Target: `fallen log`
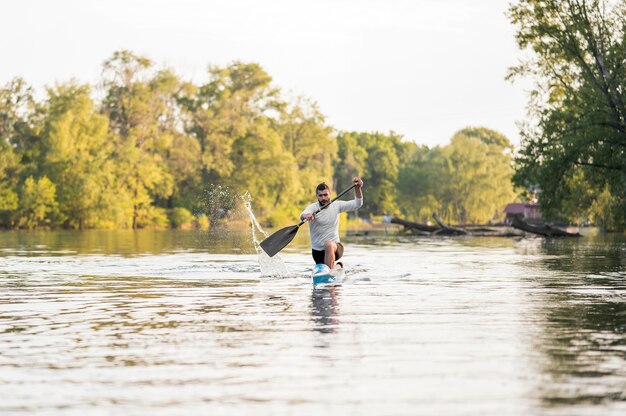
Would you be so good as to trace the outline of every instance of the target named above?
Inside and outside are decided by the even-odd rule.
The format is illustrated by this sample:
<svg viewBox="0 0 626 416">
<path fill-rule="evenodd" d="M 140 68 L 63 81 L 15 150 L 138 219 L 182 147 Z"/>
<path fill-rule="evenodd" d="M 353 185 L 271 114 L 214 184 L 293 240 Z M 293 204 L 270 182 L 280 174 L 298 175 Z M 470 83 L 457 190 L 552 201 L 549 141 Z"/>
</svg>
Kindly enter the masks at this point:
<svg viewBox="0 0 626 416">
<path fill-rule="evenodd" d="M 469 234 L 467 230 L 461 228 L 451 227 L 444 224 L 435 212 L 432 215 L 435 220 L 441 228 L 433 233 L 440 235 L 465 235 Z"/>
<path fill-rule="evenodd" d="M 535 234 L 540 235 L 547 237 L 578 237 L 582 236 L 578 233 L 572 233 L 553 227 L 548 224 L 544 224 L 540 226 L 531 225 L 524 221 L 519 214 L 513 216 L 511 225 L 515 228 L 524 231 Z"/>
<path fill-rule="evenodd" d="M 424 232 L 431 233 L 439 230 L 439 227 L 416 223 L 408 221 L 395 217 L 390 220 L 391 223 L 402 225 L 407 229 L 412 229 Z"/>
<path fill-rule="evenodd" d="M 512 229 L 510 226 L 494 226 L 490 227 L 478 226 L 471 228 L 456 228 L 447 226 L 436 216 L 442 226 L 432 226 L 408 221 L 395 217 L 391 218 L 389 222 L 404 226 L 404 232 L 410 232 L 415 235 L 430 236 L 449 236 L 460 235 L 483 236 L 513 237 L 522 235 L 521 231 Z"/>
</svg>

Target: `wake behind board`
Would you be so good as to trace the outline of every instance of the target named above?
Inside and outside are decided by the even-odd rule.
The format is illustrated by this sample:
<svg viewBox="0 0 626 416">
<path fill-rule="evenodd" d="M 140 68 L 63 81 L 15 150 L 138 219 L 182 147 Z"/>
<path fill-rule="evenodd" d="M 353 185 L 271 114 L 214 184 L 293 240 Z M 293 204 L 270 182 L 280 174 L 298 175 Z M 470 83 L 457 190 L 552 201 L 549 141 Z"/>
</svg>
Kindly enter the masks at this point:
<svg viewBox="0 0 626 416">
<path fill-rule="evenodd" d="M 345 275 L 345 270 L 342 268 L 331 269 L 324 264 L 316 264 L 312 272 L 312 279 L 313 287 L 320 285 L 339 285 L 343 282 Z"/>
</svg>

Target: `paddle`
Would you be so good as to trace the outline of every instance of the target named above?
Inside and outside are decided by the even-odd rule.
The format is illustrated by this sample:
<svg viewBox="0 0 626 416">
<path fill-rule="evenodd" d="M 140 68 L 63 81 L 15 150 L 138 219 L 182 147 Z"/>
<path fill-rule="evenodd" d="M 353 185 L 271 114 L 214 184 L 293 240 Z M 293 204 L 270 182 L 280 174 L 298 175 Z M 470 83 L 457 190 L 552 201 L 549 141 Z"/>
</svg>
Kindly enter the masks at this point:
<svg viewBox="0 0 626 416">
<path fill-rule="evenodd" d="M 302 220 L 299 224 L 283 228 L 275 232 L 260 243 L 261 248 L 271 257 L 275 255 L 291 242 L 297 233 L 300 226 L 304 224 L 307 220 Z M 317 210 L 313 215 L 316 215 L 335 201 L 355 187 L 354 184 L 339 194 L 326 205 Z"/>
</svg>

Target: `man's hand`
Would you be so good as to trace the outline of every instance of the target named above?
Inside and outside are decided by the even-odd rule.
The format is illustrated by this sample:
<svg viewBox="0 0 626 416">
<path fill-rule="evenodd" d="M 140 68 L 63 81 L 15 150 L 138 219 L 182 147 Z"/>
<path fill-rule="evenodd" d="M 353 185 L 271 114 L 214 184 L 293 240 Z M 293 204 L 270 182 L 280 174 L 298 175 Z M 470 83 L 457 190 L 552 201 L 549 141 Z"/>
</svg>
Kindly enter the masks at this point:
<svg viewBox="0 0 626 416">
<path fill-rule="evenodd" d="M 302 219 L 307 221 L 311 221 L 314 220 L 314 215 L 312 214 L 305 214 Z"/>
<path fill-rule="evenodd" d="M 358 177 L 354 177 L 353 182 L 355 186 L 355 188 L 359 189 L 362 188 L 363 184 L 363 181 Z"/>
</svg>

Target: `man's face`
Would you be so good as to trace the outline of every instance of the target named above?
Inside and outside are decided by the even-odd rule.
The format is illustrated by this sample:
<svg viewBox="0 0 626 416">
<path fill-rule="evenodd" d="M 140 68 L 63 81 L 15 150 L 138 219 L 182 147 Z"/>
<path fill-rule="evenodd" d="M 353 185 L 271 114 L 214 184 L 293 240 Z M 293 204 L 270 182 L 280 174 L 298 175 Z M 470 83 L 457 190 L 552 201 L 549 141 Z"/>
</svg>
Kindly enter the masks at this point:
<svg viewBox="0 0 626 416">
<path fill-rule="evenodd" d="M 329 189 L 325 189 L 317 192 L 317 196 L 320 206 L 324 206 L 328 204 L 330 201 L 330 191 Z"/>
</svg>

